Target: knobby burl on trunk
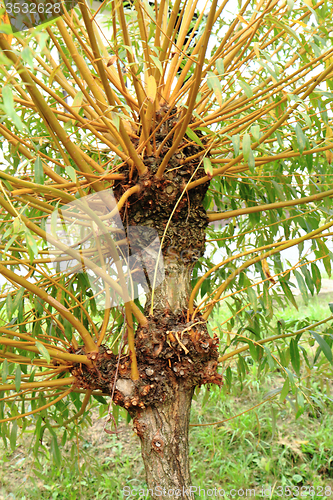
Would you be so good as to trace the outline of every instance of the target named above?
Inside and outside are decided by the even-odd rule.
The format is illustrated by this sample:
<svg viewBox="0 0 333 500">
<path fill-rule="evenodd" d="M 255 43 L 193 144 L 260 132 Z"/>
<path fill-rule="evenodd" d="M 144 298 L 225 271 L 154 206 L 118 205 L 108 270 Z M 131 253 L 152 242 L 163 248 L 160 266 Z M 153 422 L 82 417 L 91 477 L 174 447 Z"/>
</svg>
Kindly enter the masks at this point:
<svg viewBox="0 0 333 500">
<path fill-rule="evenodd" d="M 130 380 L 130 355 L 121 355 L 118 372 L 116 377 L 118 358 L 106 345 L 100 347 L 99 354 L 93 354 L 93 368 L 77 367 L 73 369 L 78 386 L 93 389 L 100 389 L 107 394 L 111 394 L 115 385 L 114 403 L 126 408 L 133 418 L 134 430 L 140 438 L 148 485 L 152 498 L 168 498 L 184 498 L 192 499 L 188 452 L 188 432 L 191 402 L 194 388 L 203 384 L 222 384 L 222 377 L 217 373 L 218 337 L 211 338 L 199 313 L 192 322 L 187 319 L 187 308 L 190 291 L 190 282 L 193 265 L 204 252 L 207 218 L 202 203 L 208 185 L 203 185 L 184 193 L 186 183 L 204 174 L 200 156 L 187 163 L 183 163 L 184 159 L 196 154 L 201 149 L 195 144 L 184 145 L 170 160 L 163 179 L 156 181 L 155 174 L 170 143 L 166 140 L 161 157 L 146 157 L 144 161 L 150 172 L 143 178 L 136 177 L 129 170 L 126 180 L 114 186 L 114 192 L 117 199 L 131 186 L 139 184 L 142 190 L 136 195 L 131 197 L 121 212 L 124 226 L 138 226 L 152 227 L 158 232 L 162 245 L 165 280 L 153 291 L 153 315 L 150 315 L 152 292 L 148 290 L 145 311 L 149 321 L 147 327 L 138 327 L 135 336 L 135 344 L 139 374 L 139 381 Z M 166 136 L 177 118 L 175 112 L 156 135 L 157 146 Z"/>
</svg>

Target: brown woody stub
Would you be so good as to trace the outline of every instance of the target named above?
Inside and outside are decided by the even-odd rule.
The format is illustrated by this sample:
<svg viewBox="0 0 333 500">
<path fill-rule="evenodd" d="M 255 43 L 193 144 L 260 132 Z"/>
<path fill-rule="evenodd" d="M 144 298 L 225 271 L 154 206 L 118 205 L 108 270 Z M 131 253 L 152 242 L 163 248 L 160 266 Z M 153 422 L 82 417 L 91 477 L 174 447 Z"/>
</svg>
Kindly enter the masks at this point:
<svg viewBox="0 0 333 500">
<path fill-rule="evenodd" d="M 132 381 L 130 375 L 130 359 L 128 355 L 121 355 L 119 362 L 118 374 L 115 380 L 118 355 L 111 353 L 107 346 L 101 346 L 93 361 L 93 367 L 89 368 L 84 365 L 77 365 L 72 369 L 72 373 L 76 378 L 76 386 L 81 388 L 98 389 L 107 394 L 111 395 L 114 387 L 114 403 L 135 412 L 139 409 L 161 403 L 171 396 L 173 385 L 181 378 L 189 389 L 204 384 L 222 384 L 222 377 L 217 372 L 218 346 L 218 338 L 209 336 L 205 322 L 197 318 L 194 322 L 181 323 L 177 317 L 170 313 L 163 318 L 151 317 L 147 327 L 139 328 L 136 334 L 135 345 L 140 376 L 138 381 Z"/>
</svg>

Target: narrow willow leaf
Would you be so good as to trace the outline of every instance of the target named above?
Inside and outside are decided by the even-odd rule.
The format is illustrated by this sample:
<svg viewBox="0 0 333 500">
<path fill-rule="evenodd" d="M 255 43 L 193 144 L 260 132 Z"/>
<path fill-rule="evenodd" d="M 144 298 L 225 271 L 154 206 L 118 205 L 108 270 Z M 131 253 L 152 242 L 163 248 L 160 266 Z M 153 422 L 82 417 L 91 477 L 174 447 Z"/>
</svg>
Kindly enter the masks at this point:
<svg viewBox="0 0 333 500">
<path fill-rule="evenodd" d="M 193 141 L 204 148 L 204 146 L 200 139 L 199 138 L 191 128 L 187 127 L 186 131 L 186 135 Z"/>
<path fill-rule="evenodd" d="M 296 276 L 298 286 L 301 292 L 303 299 L 306 305 L 308 303 L 308 299 L 309 299 L 308 295 L 308 291 L 303 277 L 299 272 L 295 270 L 294 272 L 295 278 Z"/>
<path fill-rule="evenodd" d="M 57 441 L 57 437 L 55 436 L 52 437 L 51 446 L 51 450 L 54 462 L 57 467 L 61 467 L 61 455 L 59 447 Z"/>
<path fill-rule="evenodd" d="M 236 134 L 231 137 L 231 138 L 234 150 L 235 157 L 237 157 L 239 155 L 240 147 L 240 135 L 238 134 Z"/>
<path fill-rule="evenodd" d="M 243 138 L 242 149 L 244 160 L 247 161 L 249 157 L 251 148 L 251 139 L 249 134 L 247 133 L 245 133 Z"/>
<path fill-rule="evenodd" d="M 250 149 L 249 152 L 248 160 L 247 161 L 249 169 L 251 173 L 254 173 L 255 169 L 255 160 L 254 155 L 252 149 Z"/>
<path fill-rule="evenodd" d="M 207 77 L 207 84 L 209 88 L 213 91 L 219 105 L 222 106 L 223 101 L 222 98 L 222 90 L 221 83 L 218 77 L 213 72 L 209 71 L 208 70 Z"/>
<path fill-rule="evenodd" d="M 311 333 L 321 348 L 324 354 L 330 363 L 333 365 L 333 361 L 332 352 L 331 348 L 324 339 L 324 338 L 315 332 L 311 330 L 310 331 Z"/>
<path fill-rule="evenodd" d="M 280 400 L 282 402 L 284 401 L 289 392 L 289 378 L 286 378 L 283 386 L 281 391 Z"/>
<path fill-rule="evenodd" d="M 318 267 L 315 263 L 311 263 L 311 267 L 312 279 L 316 288 L 318 294 L 320 292 L 321 286 L 321 275 L 320 271 Z"/>
<path fill-rule="evenodd" d="M 269 14 L 269 15 L 266 16 L 266 19 L 270 20 L 272 23 L 273 24 L 279 27 L 287 33 L 293 38 L 301 45 L 301 42 L 295 31 L 285 24 L 280 20 L 279 21 L 276 17 Z"/>
<path fill-rule="evenodd" d="M 38 253 L 38 249 L 37 244 L 35 239 L 28 229 L 26 227 L 25 234 L 26 243 L 30 259 L 31 262 L 33 262 L 34 258 Z"/>
<path fill-rule="evenodd" d="M 288 299 L 294 306 L 298 311 L 298 307 L 294 297 L 291 291 L 289 286 L 286 282 L 280 281 L 280 284 L 285 294 Z"/>
<path fill-rule="evenodd" d="M 57 72 L 61 67 L 61 65 L 59 65 L 55 67 L 52 71 L 49 76 L 48 81 L 49 86 L 52 86 L 52 84 Z"/>
<path fill-rule="evenodd" d="M 23 287 L 21 287 L 18 292 L 16 292 L 14 299 L 12 303 L 12 314 L 14 314 L 14 313 L 19 306 L 20 302 L 21 303 L 23 296 L 25 292 L 25 288 Z"/>
<path fill-rule="evenodd" d="M 252 358 L 256 361 L 258 360 L 258 352 L 256 347 L 254 343 L 250 340 L 248 340 L 249 350 Z"/>
<path fill-rule="evenodd" d="M 8 294 L 6 298 L 6 309 L 7 317 L 8 321 L 10 321 L 12 317 L 13 313 L 13 300 L 11 294 Z"/>
<path fill-rule="evenodd" d="M 31 70 L 34 70 L 34 65 L 32 53 L 32 49 L 28 46 L 27 46 L 22 50 L 21 55 L 22 59 L 29 65 Z"/>
<path fill-rule="evenodd" d="M 220 58 L 215 61 L 215 66 L 220 76 L 224 75 L 224 63 L 222 58 Z"/>
<path fill-rule="evenodd" d="M 20 391 L 21 381 L 21 369 L 19 365 L 16 369 L 15 378 L 15 388 L 18 393 Z"/>
<path fill-rule="evenodd" d="M 2 95 L 3 99 L 4 109 L 8 117 L 11 118 L 18 130 L 22 131 L 24 127 L 22 122 L 15 110 L 13 94 L 13 92 L 11 88 L 5 85 L 2 89 Z"/>
<path fill-rule="evenodd" d="M 297 122 L 295 129 L 296 133 L 296 137 L 299 150 L 301 154 L 302 154 L 305 148 L 306 142 L 306 138 L 299 124 Z"/>
<path fill-rule="evenodd" d="M 72 182 L 76 182 L 77 180 L 75 169 L 71 166 L 70 165 L 66 165 L 65 168 L 65 170 L 68 175 L 72 181 Z"/>
<path fill-rule="evenodd" d="M 268 364 L 271 369 L 274 369 L 275 367 L 274 359 L 273 358 L 271 353 L 269 349 L 266 345 L 264 345 L 264 349 L 266 353 L 267 357 Z"/>
<path fill-rule="evenodd" d="M 47 350 L 44 345 L 37 341 L 35 341 L 35 344 L 40 353 L 47 361 L 50 364 L 51 359 L 50 356 L 49 352 Z"/>
<path fill-rule="evenodd" d="M 113 111 L 111 112 L 112 118 L 112 122 L 113 124 L 116 128 L 119 133 L 120 127 L 120 118 L 119 114 Z"/>
<path fill-rule="evenodd" d="M 253 309 L 256 313 L 258 306 L 257 299 L 257 295 L 253 288 L 252 287 L 248 287 L 246 291 L 250 302 Z"/>
<path fill-rule="evenodd" d="M 289 369 L 285 367 L 285 370 L 288 376 L 290 384 L 290 386 L 293 392 L 297 390 L 296 389 L 295 381 L 294 377 L 292 373 Z"/>
<path fill-rule="evenodd" d="M 51 215 L 51 233 L 54 238 L 57 238 L 57 225 L 58 213 L 58 209 L 57 209 L 53 211 Z"/>
<path fill-rule="evenodd" d="M 38 156 L 35 161 L 34 164 L 34 177 L 35 183 L 43 185 L 44 183 L 44 173 L 42 161 L 40 157 Z"/>
<path fill-rule="evenodd" d="M 330 278 L 331 274 L 331 264 L 330 253 L 325 243 L 319 238 L 316 241 L 317 244 L 319 249 L 319 253 L 318 251 L 315 252 L 317 257 L 321 257 L 324 264 L 325 269 Z"/>
<path fill-rule="evenodd" d="M 162 65 L 158 57 L 151 55 L 150 54 L 150 58 L 153 60 L 161 75 L 163 74 L 163 70 Z"/>
<path fill-rule="evenodd" d="M 2 364 L 2 382 L 3 384 L 6 383 L 7 378 L 9 373 L 9 368 L 7 358 L 5 358 Z"/>
<path fill-rule="evenodd" d="M 301 271 L 304 276 L 307 287 L 309 289 L 312 296 L 314 295 L 314 283 L 313 281 L 310 273 L 306 266 L 302 266 L 301 269 Z"/>
<path fill-rule="evenodd" d="M 245 93 L 248 98 L 254 97 L 253 96 L 253 92 L 250 86 L 250 85 L 245 82 L 241 81 L 238 81 L 239 85 L 241 86 Z"/>
<path fill-rule="evenodd" d="M 260 126 L 258 125 L 253 125 L 250 130 L 255 141 L 258 142 L 259 142 L 260 138 Z"/>
<path fill-rule="evenodd" d="M 17 433 L 18 427 L 17 420 L 14 420 L 12 424 L 12 426 L 10 436 L 10 443 L 11 449 L 13 452 L 16 448 Z"/>
<path fill-rule="evenodd" d="M 203 161 L 204 165 L 204 169 L 207 175 L 208 175 L 212 176 L 213 172 L 213 167 L 210 159 L 206 157 L 205 157 Z"/>
<path fill-rule="evenodd" d="M 289 15 L 292 11 L 294 7 L 294 0 L 287 0 L 288 9 L 288 13 Z"/>
<path fill-rule="evenodd" d="M 291 339 L 290 344 L 290 356 L 292 365 L 295 371 L 298 376 L 300 375 L 300 358 L 297 340 L 295 339 Z"/>
<path fill-rule="evenodd" d="M 83 99 L 84 96 L 82 91 L 78 91 L 75 96 L 72 104 L 72 108 L 75 108 L 75 110 L 77 113 L 79 112 L 82 105 Z"/>
</svg>

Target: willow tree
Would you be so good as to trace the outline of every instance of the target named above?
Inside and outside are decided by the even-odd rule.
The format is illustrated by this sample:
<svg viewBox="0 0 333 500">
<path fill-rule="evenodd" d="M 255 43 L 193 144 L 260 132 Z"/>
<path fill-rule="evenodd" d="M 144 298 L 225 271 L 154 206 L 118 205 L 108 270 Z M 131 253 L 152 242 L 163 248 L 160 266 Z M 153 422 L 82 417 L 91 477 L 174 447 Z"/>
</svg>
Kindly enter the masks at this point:
<svg viewBox="0 0 333 500">
<path fill-rule="evenodd" d="M 189 466 L 188 435 L 191 402 L 195 388 L 207 384 L 231 383 L 233 366 L 244 379 L 249 356 L 264 370 L 279 365 L 286 378 L 281 397 L 293 392 L 299 413 L 303 411 L 305 390 L 299 378 L 303 368 L 312 371 L 301 337 L 309 328 L 328 361 L 332 361 L 330 337 L 319 335 L 315 325 L 303 324 L 301 329 L 272 321 L 272 300 L 294 302 L 290 278 L 293 271 L 304 296 L 320 290 L 320 272 L 316 262 L 322 259 L 329 274 L 331 255 L 325 243 L 332 223 L 330 182 L 332 74 L 331 2 L 262 0 L 239 2 L 236 15 L 234 2 L 211 0 L 198 9 L 197 0 L 152 3 L 136 0 L 126 4 L 104 1 L 100 7 L 104 21 L 83 2 L 40 27 L 12 34 L 4 14 L 1 29 L 1 125 L 3 164 L 0 173 L 1 239 L 2 313 L 0 362 L 2 366 L 1 419 L 3 440 L 34 424 L 37 446 L 43 432 L 54 427 L 70 428 L 87 416 L 92 397 L 109 397 L 109 423 L 114 422 L 117 405 L 127 409 L 141 442 L 148 487 L 182 488 L 182 498 L 192 498 Z M 207 321 L 227 296 L 231 316 L 224 326 L 209 327 Z M 291 269 L 277 257 L 282 250 L 297 246 L 300 261 Z M 224 259 L 219 264 L 204 256 L 207 234 Z"/>
</svg>

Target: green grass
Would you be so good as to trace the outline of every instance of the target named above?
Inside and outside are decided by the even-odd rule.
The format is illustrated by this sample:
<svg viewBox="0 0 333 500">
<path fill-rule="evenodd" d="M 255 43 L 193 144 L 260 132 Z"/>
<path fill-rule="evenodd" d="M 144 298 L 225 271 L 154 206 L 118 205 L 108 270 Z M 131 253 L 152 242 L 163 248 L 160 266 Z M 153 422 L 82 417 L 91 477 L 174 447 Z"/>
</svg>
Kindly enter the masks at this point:
<svg viewBox="0 0 333 500">
<path fill-rule="evenodd" d="M 226 491 L 233 489 L 254 489 L 257 494 L 250 498 L 292 498 L 331 499 L 333 495 L 333 399 L 330 395 L 333 386 L 329 380 L 324 384 L 314 377 L 308 385 L 309 393 L 318 400 L 318 405 L 308 406 L 305 412 L 296 421 L 291 399 L 282 403 L 276 400 L 262 404 L 266 394 L 283 383 L 280 373 L 261 373 L 259 378 L 255 364 L 250 366 L 246 382 L 241 386 L 238 380 L 234 382 L 231 390 L 212 388 L 207 399 L 206 394 L 207 389 L 203 388 L 192 404 L 191 424 L 219 422 L 230 418 L 217 426 L 192 426 L 190 432 L 190 454 L 192 477 L 192 484 L 203 489 L 222 488 Z M 89 500 L 134 498 L 138 500 L 150 497 L 139 495 L 128 497 L 123 496 L 123 487 L 128 486 L 133 490 L 145 489 L 145 478 L 140 452 L 139 438 L 131 431 L 131 425 L 121 424 L 119 436 L 107 435 L 103 430 L 103 422 L 96 407 L 92 412 L 93 425 L 82 430 L 81 435 L 62 446 L 62 468 L 53 465 L 49 435 L 45 435 L 42 451 L 37 463 L 33 456 L 28 433 L 19 438 L 19 447 L 13 451 L 0 443 L 0 500 L 29 500 L 46 499 L 69 500 Z M 289 308 L 276 312 L 277 319 L 293 320 L 308 317 L 315 321 L 330 315 L 327 296 L 311 298 L 308 305 L 304 305 L 301 297 L 297 298 L 299 309 Z M 287 487 L 313 487 L 314 494 L 302 497 L 281 495 L 276 488 Z M 260 493 L 270 487 L 275 489 L 270 496 L 263 497 Z M 332 494 L 325 495 L 324 487 L 332 489 Z M 59 430 L 58 443 L 64 434 Z M 233 498 L 246 498 L 236 494 Z M 197 499 L 206 497 L 196 495 Z"/>
<path fill-rule="evenodd" d="M 333 405 L 328 399 L 323 407 L 311 408 L 296 421 L 289 404 L 266 403 L 249 412 L 245 411 L 264 400 L 264 394 L 281 383 L 277 376 L 267 375 L 258 382 L 254 367 L 242 389 L 236 382 L 231 393 L 217 389 L 211 389 L 208 401 L 202 406 L 205 388 L 193 403 L 191 424 L 214 422 L 227 419 L 243 412 L 243 414 L 217 426 L 190 427 L 190 454 L 193 485 L 204 489 L 219 487 L 225 490 L 247 488 L 254 488 L 259 499 L 262 489 L 271 486 L 293 486 L 333 487 Z M 47 440 L 44 444 L 44 451 L 39 460 L 40 464 L 34 464 L 27 436 L 22 437 L 20 447 L 14 451 L 1 449 L 1 481 L 0 498 L 18 500 L 56 499 L 61 500 L 126 498 L 121 491 L 125 485 L 137 490 L 145 487 L 144 472 L 140 456 L 139 440 L 133 433 L 130 426 L 122 425 L 120 437 L 104 434 L 102 422 L 94 411 L 94 426 L 85 430 L 79 444 L 79 458 L 75 441 L 62 448 L 63 464 L 61 469 L 53 465 Z M 314 382 L 311 393 L 319 395 L 320 390 Z M 318 495 L 310 498 L 330 498 Z M 148 498 L 136 495 L 131 498 Z M 272 499 L 282 498 L 273 494 Z"/>
</svg>

